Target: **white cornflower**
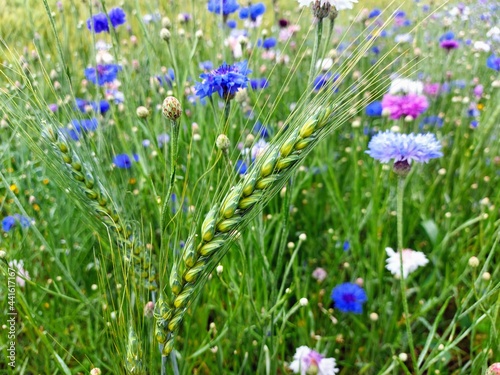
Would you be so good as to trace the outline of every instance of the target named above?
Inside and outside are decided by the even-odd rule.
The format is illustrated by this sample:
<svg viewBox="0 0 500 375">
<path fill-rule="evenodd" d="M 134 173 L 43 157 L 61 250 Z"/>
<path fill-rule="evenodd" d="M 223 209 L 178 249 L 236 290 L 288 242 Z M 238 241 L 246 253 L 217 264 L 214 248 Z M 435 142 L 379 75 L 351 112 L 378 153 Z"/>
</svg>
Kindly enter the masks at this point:
<svg viewBox="0 0 500 375">
<path fill-rule="evenodd" d="M 475 41 L 473 45 L 474 50 L 476 50 L 482 52 L 489 52 L 491 49 L 490 45 L 487 43 L 483 41 Z"/>
<path fill-rule="evenodd" d="M 423 86 L 422 82 L 418 81 L 414 81 L 409 79 L 403 78 L 396 78 L 392 80 L 391 85 L 388 92 L 392 95 L 403 94 L 410 94 L 421 95 L 423 91 Z"/>
<path fill-rule="evenodd" d="M 299 4 L 301 7 L 308 6 L 312 4 L 314 4 L 318 1 L 320 3 L 320 7 L 326 4 L 329 4 L 333 6 L 337 9 L 337 11 L 348 9 L 352 9 L 353 8 L 353 4 L 358 2 L 358 0 L 302 0 L 298 0 Z"/>
<path fill-rule="evenodd" d="M 333 375 L 339 372 L 339 370 L 336 366 L 336 360 L 333 358 L 324 358 L 324 356 L 306 346 L 302 346 L 298 348 L 297 347 L 293 362 L 290 364 L 289 368 L 295 373 L 303 375 L 309 374 L 326 375 Z"/>
<path fill-rule="evenodd" d="M 316 69 L 319 70 L 326 71 L 330 70 L 333 66 L 334 62 L 332 58 L 327 58 L 329 57 L 322 59 L 321 59 L 316 62 Z"/>
<path fill-rule="evenodd" d="M 402 249 L 403 267 L 403 277 L 406 278 L 411 273 L 421 266 L 425 266 L 429 262 L 424 253 L 410 249 Z M 386 261 L 387 264 L 386 267 L 396 278 L 400 278 L 401 272 L 400 253 L 395 251 L 391 248 L 387 246 L 386 251 L 388 257 Z"/>
</svg>

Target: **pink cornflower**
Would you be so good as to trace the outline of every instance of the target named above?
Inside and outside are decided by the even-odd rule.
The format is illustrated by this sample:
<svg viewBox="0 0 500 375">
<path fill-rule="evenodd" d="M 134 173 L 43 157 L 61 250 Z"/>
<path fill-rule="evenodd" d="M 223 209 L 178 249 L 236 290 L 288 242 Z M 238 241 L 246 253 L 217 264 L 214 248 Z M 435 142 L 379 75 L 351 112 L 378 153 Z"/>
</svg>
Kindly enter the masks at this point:
<svg viewBox="0 0 500 375">
<path fill-rule="evenodd" d="M 325 280 L 327 276 L 327 273 L 323 268 L 319 267 L 318 267 L 313 271 L 312 276 L 312 277 L 318 281 L 318 283 L 320 283 Z"/>
<path fill-rule="evenodd" d="M 339 372 L 339 370 L 336 366 L 336 360 L 333 358 L 326 358 L 322 355 L 306 346 L 302 346 L 296 349 L 293 362 L 290 364 L 289 368 L 295 373 L 303 375 L 309 374 L 326 375 L 333 375 Z"/>
<path fill-rule="evenodd" d="M 411 94 L 400 96 L 385 94 L 382 100 L 382 106 L 383 110 L 387 110 L 390 115 L 390 118 L 395 120 L 399 119 L 403 117 L 410 116 L 415 119 L 427 109 L 429 105 L 427 99 L 424 95 Z"/>
<path fill-rule="evenodd" d="M 436 97 L 438 96 L 441 90 L 441 85 L 438 83 L 429 83 L 424 85 L 424 93 L 429 96 Z"/>
</svg>

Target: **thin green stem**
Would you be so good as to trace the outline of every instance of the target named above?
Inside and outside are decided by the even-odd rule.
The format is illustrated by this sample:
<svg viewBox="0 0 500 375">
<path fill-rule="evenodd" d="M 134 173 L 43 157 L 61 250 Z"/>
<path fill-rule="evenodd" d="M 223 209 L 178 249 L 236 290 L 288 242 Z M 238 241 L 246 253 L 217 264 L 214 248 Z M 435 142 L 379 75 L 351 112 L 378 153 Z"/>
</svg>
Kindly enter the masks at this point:
<svg viewBox="0 0 500 375">
<path fill-rule="evenodd" d="M 162 209 L 161 218 L 161 225 L 162 233 L 165 233 L 168 220 L 168 207 L 173 188 L 175 181 L 177 161 L 178 148 L 178 144 L 179 126 L 176 121 L 171 121 L 171 134 L 170 157 L 170 173 L 169 184 L 166 195 L 165 195 Z"/>
<path fill-rule="evenodd" d="M 397 194 L 397 242 L 400 259 L 400 279 L 401 293 L 405 318 L 405 322 L 407 333 L 410 352 L 413 365 L 414 374 L 418 375 L 420 372 L 418 368 L 418 364 L 415 351 L 411 328 L 409 310 L 406 295 L 406 284 L 403 269 L 403 202 L 405 183 L 405 177 L 398 177 Z"/>
<path fill-rule="evenodd" d="M 323 27 L 323 19 L 319 18 L 316 27 L 316 35 L 312 53 L 309 73 L 308 80 L 308 88 L 311 87 L 314 79 L 315 69 L 315 65 L 318 58 L 319 45 L 320 45 L 322 35 Z"/>
</svg>

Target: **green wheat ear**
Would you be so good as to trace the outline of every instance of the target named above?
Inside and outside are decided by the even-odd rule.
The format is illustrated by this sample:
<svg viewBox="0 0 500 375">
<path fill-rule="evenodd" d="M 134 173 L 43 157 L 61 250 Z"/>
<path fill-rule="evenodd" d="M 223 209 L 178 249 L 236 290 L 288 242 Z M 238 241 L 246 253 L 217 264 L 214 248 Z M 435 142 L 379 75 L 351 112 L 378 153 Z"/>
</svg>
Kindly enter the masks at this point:
<svg viewBox="0 0 500 375">
<path fill-rule="evenodd" d="M 332 108 L 321 108 L 315 115 L 311 116 L 296 130 L 283 136 L 276 144 L 270 145 L 268 151 L 257 164 L 253 165 L 243 180 L 229 190 L 220 202 L 214 204 L 206 216 L 201 226 L 201 232 L 199 236 L 190 236 L 183 250 L 182 259 L 172 267 L 169 283 L 172 294 L 169 302 L 162 296 L 155 305 L 156 334 L 157 341 L 164 345 L 162 353 L 166 357 L 173 350 L 175 338 L 188 306 L 192 300 L 195 293 L 206 279 L 202 276 L 208 273 L 215 263 L 221 259 L 228 244 L 242 223 L 250 217 L 254 208 L 269 200 L 274 194 L 286 181 L 295 167 L 315 145 L 328 122 L 332 112 Z"/>
<path fill-rule="evenodd" d="M 128 374 L 135 375 L 143 375 L 147 374 L 147 373 L 142 362 L 142 353 L 141 344 L 134 330 L 130 327 L 129 332 L 127 346 L 126 365 L 126 369 Z"/>
<path fill-rule="evenodd" d="M 43 123 L 44 129 L 44 135 L 52 145 L 66 166 L 70 175 L 80 188 L 92 208 L 95 215 L 105 226 L 111 229 L 114 234 L 114 238 L 119 247 L 125 250 L 126 257 L 131 263 L 137 277 L 142 280 L 142 284 L 147 290 L 156 291 L 158 287 L 156 270 L 152 263 L 150 254 L 134 232 L 131 227 L 125 224 L 115 210 L 113 203 L 105 192 L 104 187 L 98 182 L 89 166 L 82 162 L 76 153 L 72 151 L 70 144 L 60 130 Z"/>
</svg>

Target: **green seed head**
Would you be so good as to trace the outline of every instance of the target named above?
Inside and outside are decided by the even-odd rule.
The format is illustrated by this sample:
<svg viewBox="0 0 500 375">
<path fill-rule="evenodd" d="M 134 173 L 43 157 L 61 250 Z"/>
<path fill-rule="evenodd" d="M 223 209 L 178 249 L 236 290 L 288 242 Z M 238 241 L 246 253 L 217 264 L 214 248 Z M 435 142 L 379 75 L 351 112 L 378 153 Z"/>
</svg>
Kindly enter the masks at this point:
<svg viewBox="0 0 500 375">
<path fill-rule="evenodd" d="M 180 103 L 178 99 L 172 96 L 169 96 L 164 99 L 162 107 L 162 112 L 165 117 L 172 121 L 175 121 L 181 116 L 182 112 L 182 108 Z"/>
</svg>

